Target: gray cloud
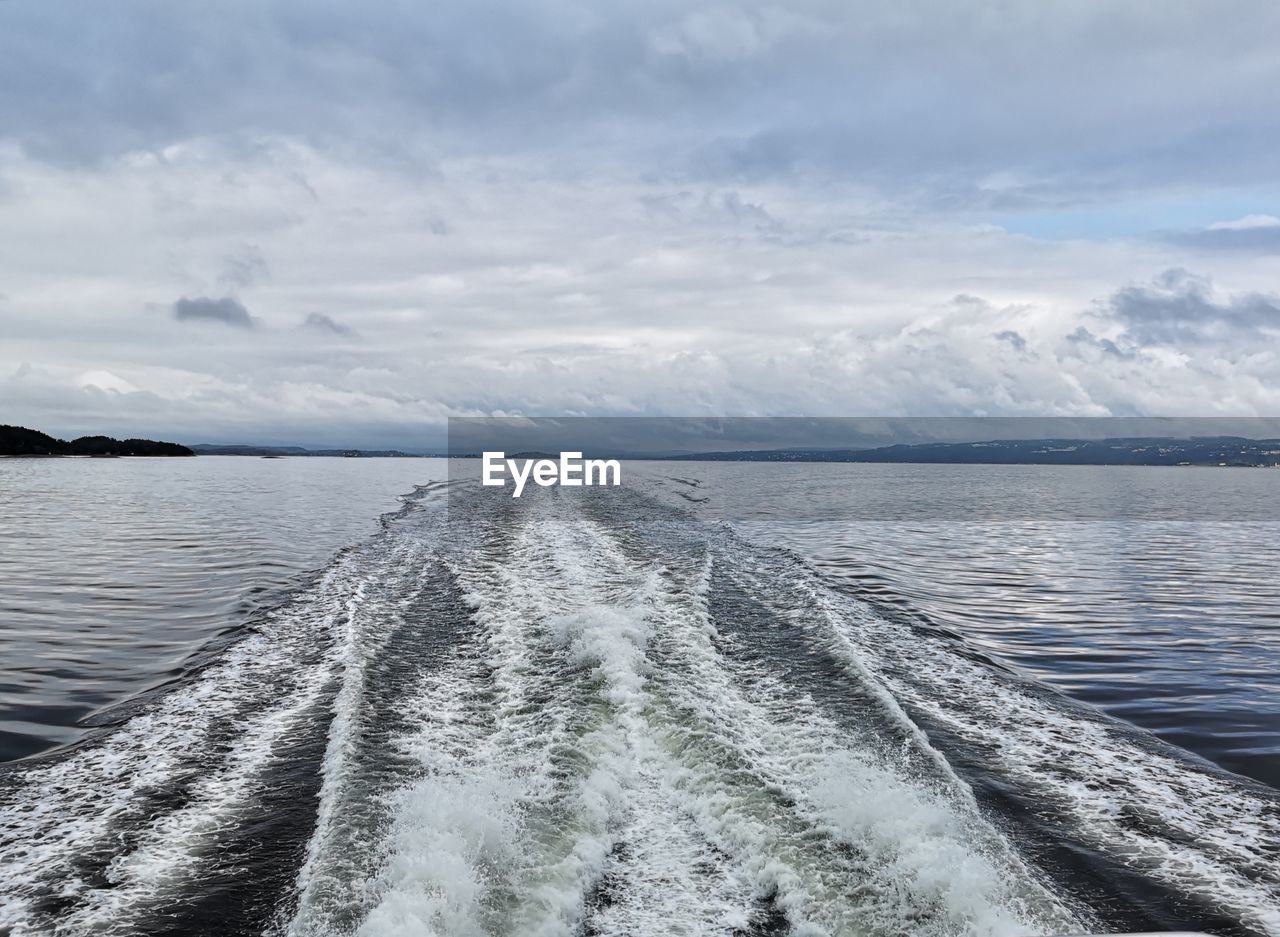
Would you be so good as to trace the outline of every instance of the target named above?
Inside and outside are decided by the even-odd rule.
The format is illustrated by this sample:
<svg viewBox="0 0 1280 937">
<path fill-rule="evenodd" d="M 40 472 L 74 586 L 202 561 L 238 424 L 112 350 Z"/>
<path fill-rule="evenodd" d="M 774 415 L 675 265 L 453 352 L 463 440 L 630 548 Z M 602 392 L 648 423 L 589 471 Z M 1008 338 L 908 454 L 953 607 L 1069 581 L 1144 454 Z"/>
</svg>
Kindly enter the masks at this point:
<svg viewBox="0 0 1280 937">
<path fill-rule="evenodd" d="M 1240 0 L 1230 15 L 1191 0 L 1148 6 L 1108 1 L 746 0 L 604 4 L 591 0 L 344 4 L 327 0 L 227 0 L 210 9 L 145 0 L 0 3 L 0 171 L 0 283 L 5 293 L 0 397 L 36 425 L 101 421 L 141 435 L 392 444 L 451 414 L 703 414 L 1280 412 L 1272 236 L 1257 220 L 1153 237 L 1141 233 L 1198 218 L 1271 211 L 1280 183 L 1280 60 L 1273 48 L 1280 7 L 1268 0 Z M 154 297 L 189 296 L 158 314 L 234 326 L 202 329 L 201 342 L 162 342 L 142 309 Z M 261 296 L 281 328 L 260 327 L 236 296 Z M 1060 217 L 1092 204 L 1104 222 L 1063 223 Z M 1208 279 L 1147 277 L 1175 265 L 1213 276 Z"/>
<path fill-rule="evenodd" d="M 1173 244 L 1200 249 L 1236 251 L 1260 254 L 1280 254 L 1280 219 L 1263 217 L 1254 219 L 1245 219 L 1243 223 L 1213 225 L 1205 228 L 1191 230 L 1167 232 L 1163 235 L 1164 239 Z"/>
<path fill-rule="evenodd" d="M 347 326 L 340 323 L 330 316 L 322 313 L 310 312 L 303 321 L 302 327 L 312 330 L 347 337 L 354 336 L 354 330 Z"/>
<path fill-rule="evenodd" d="M 1027 343 L 1025 338 L 1021 334 L 1014 330 L 1003 330 L 994 334 L 993 337 L 1001 341 L 1006 342 L 1018 351 L 1025 351 L 1027 347 Z"/>
<path fill-rule="evenodd" d="M 1131 286 L 1115 291 L 1109 302 L 1109 310 L 1125 327 L 1127 336 L 1140 345 L 1167 343 L 1175 344 L 1215 341 L 1247 341 L 1250 334 L 1280 329 L 1280 296 L 1249 293 L 1218 301 L 1213 297 L 1211 281 L 1179 268 L 1166 270 L 1148 287 Z"/>
<path fill-rule="evenodd" d="M 180 321 L 211 321 L 245 329 L 254 327 L 254 321 L 244 306 L 236 300 L 230 297 L 216 299 L 204 297 L 190 298 L 182 297 L 173 304 L 173 316 Z"/>
<path fill-rule="evenodd" d="M 5 137 L 46 158 L 81 163 L 203 136 L 294 137 L 343 152 L 363 150 L 422 167 L 445 155 L 557 152 L 569 166 L 642 161 L 658 171 L 767 178 L 857 173 L 881 184 L 970 191 L 988 174 L 1016 170 L 1022 177 L 998 197 L 1015 200 L 1020 189 L 1038 193 L 1050 178 L 1060 200 L 1076 185 L 1143 186 L 1189 180 L 1244 182 L 1278 178 L 1273 154 L 1280 139 L 1280 64 L 1268 41 L 1280 28 L 1280 9 L 1266 0 L 1243 0 L 1228 19 L 1206 4 L 1175 2 L 1178 14 L 1093 0 L 1047 6 L 1034 0 L 949 4 L 915 0 L 873 0 L 855 6 L 823 0 L 735 0 L 694 8 L 677 0 L 616 6 L 577 0 L 501 0 L 481 7 L 458 0 L 423 6 L 377 2 L 353 5 L 282 0 L 229 0 L 206 12 L 131 0 L 103 5 L 11 3 L 0 6 L 0 111 L 6 114 Z"/>
<path fill-rule="evenodd" d="M 1064 337 L 1073 346 L 1093 348 L 1100 351 L 1104 354 L 1119 359 L 1133 359 L 1136 355 L 1133 351 L 1120 348 L 1113 340 L 1099 337 L 1086 327 L 1081 325 Z"/>
<path fill-rule="evenodd" d="M 220 284 L 231 290 L 245 289 L 270 272 L 260 249 L 253 245 L 246 245 L 234 252 L 222 257 L 223 270 L 219 280 Z"/>
</svg>

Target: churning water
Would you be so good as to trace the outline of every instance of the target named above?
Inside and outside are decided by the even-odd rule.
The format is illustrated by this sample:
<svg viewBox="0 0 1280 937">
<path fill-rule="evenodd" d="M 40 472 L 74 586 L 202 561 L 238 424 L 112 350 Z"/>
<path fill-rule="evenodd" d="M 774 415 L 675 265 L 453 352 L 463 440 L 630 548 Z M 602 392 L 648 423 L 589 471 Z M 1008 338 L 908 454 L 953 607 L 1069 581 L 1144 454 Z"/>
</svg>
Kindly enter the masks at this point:
<svg viewBox="0 0 1280 937">
<path fill-rule="evenodd" d="M 866 492 L 886 467 L 942 487 L 1018 484 L 1016 472 L 968 467 L 960 482 L 909 467 L 641 466 L 618 489 L 530 490 L 518 501 L 444 478 L 439 463 L 198 459 L 185 464 L 26 462 L 5 474 L 3 709 L 20 754 L 68 741 L 68 710 L 98 680 L 117 701 L 83 739 L 0 767 L 0 933 L 27 934 L 580 935 L 1058 934 L 1174 926 L 1280 935 L 1280 798 L 1275 789 L 1275 538 L 1258 537 L 1245 558 L 1238 525 L 1219 522 L 1212 538 L 1188 518 L 1155 525 L 1052 527 L 1035 517 L 983 519 L 849 520 L 832 491 Z"/>
</svg>

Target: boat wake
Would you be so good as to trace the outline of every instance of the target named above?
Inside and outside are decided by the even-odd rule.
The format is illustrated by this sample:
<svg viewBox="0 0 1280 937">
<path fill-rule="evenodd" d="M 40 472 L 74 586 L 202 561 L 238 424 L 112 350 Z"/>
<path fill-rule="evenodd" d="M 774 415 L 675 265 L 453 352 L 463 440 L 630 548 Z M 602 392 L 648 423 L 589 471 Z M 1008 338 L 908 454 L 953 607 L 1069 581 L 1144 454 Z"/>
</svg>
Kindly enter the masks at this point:
<svg viewBox="0 0 1280 937">
<path fill-rule="evenodd" d="M 788 552 L 757 545 L 631 493 L 540 489 L 517 501 L 454 488 L 446 511 L 429 497 L 416 501 L 176 685 L 122 713 L 119 724 L 63 754 L 11 765 L 0 774 L 0 934 L 575 935 L 1067 934 L 1118 926 L 1210 926 L 1231 932 L 1280 934 L 1280 812 L 1274 792 L 1218 771 L 966 653 L 963 646 L 834 589 Z"/>
</svg>

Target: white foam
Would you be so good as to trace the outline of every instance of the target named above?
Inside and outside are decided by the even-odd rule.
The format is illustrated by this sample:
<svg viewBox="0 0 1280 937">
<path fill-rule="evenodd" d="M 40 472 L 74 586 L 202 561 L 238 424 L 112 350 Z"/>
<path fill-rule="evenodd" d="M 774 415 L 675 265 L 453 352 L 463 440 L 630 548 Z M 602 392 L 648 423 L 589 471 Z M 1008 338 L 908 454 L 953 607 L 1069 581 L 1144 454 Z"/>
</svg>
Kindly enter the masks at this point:
<svg viewBox="0 0 1280 937">
<path fill-rule="evenodd" d="M 777 612 L 821 639 L 863 679 L 882 687 L 887 695 L 945 727 L 979 751 L 988 769 L 1003 776 L 1034 796 L 1072 835 L 1136 871 L 1264 933 L 1280 933 L 1280 871 L 1274 856 L 1280 837 L 1280 817 L 1274 801 L 1243 782 L 1163 753 L 1154 739 L 1144 741 L 1139 732 L 1006 677 L 958 653 L 946 643 L 884 618 L 864 603 L 826 589 L 804 574 L 784 596 L 775 595 Z"/>
<path fill-rule="evenodd" d="M 422 757 L 426 776 L 397 794 L 385 862 L 372 888 L 379 896 L 361 931 L 368 933 L 485 933 L 503 893 L 518 896 L 504 924 L 526 934 L 558 933 L 582 915 L 585 899 L 613 845 L 609 828 L 631 767 L 627 746 L 620 741 L 616 715 L 596 719 L 574 706 L 574 694 L 597 682 L 605 686 L 603 701 L 624 709 L 634 703 L 641 679 L 635 670 L 645 639 L 644 619 L 611 592 L 609 604 L 599 604 L 597 571 L 574 565 L 587 560 L 553 519 L 521 531 L 508 555 L 458 571 L 486 636 L 483 649 L 493 697 L 485 701 L 492 718 L 458 712 L 468 706 L 466 687 L 445 704 L 440 684 L 451 676 L 426 679 L 418 711 L 434 713 L 404 746 Z M 448 737 L 461 726 L 481 731 L 466 745 Z M 535 709 L 529 697 L 541 691 L 551 698 Z"/>
<path fill-rule="evenodd" d="M 717 844 L 740 859 L 756 878 L 758 891 L 773 891 L 795 927 L 822 933 L 900 931 L 907 921 L 913 933 L 951 933 L 957 928 L 976 933 L 1006 934 L 1081 929 L 1081 921 L 1043 888 L 1000 835 L 976 813 L 966 792 L 915 777 L 901 764 L 824 716 L 812 702 L 762 669 L 718 655 L 710 640 L 728 644 L 729 638 L 686 627 L 674 656 L 691 664 L 691 669 L 668 682 L 669 692 L 685 703 L 667 730 L 673 738 L 687 738 L 686 751 L 703 757 L 684 761 L 691 770 L 683 786 Z M 726 773 L 725 760 L 737 769 Z"/>
<path fill-rule="evenodd" d="M 478 660 L 425 676 L 414 710 L 422 721 L 400 744 L 421 761 L 424 776 L 395 793 L 380 866 L 367 884 L 371 908 L 359 931 L 366 934 L 566 934 L 585 923 L 599 934 L 722 933 L 727 926 L 746 927 L 760 904 L 771 900 L 799 934 L 894 931 L 1005 934 L 1038 932 L 1050 923 L 1077 930 L 1081 922 L 1048 894 L 964 796 L 917 782 L 873 750 L 841 743 L 842 731 L 792 690 L 719 654 L 704 601 L 710 561 L 702 556 L 677 569 L 659 557 L 644 558 L 566 502 L 548 497 L 539 510 L 526 512 L 506 551 L 482 550 L 457 562 L 482 637 Z"/>
<path fill-rule="evenodd" d="M 64 934 L 127 932 L 140 915 L 197 883 L 210 850 L 254 802 L 274 752 L 338 685 L 323 766 L 316 826 L 298 880 L 297 912 L 279 928 L 299 937 L 430 935 L 566 935 L 584 927 L 604 937 L 672 932 L 722 934 L 768 913 L 784 915 L 792 934 L 1031 934 L 1087 931 L 1094 922 L 1057 894 L 983 814 L 969 789 L 908 715 L 923 712 L 984 752 L 994 769 L 1040 796 L 1087 843 L 1226 910 L 1257 929 L 1276 931 L 1274 875 L 1265 854 L 1280 838 L 1268 806 L 1228 780 L 1141 748 L 1103 720 L 1080 717 L 829 590 L 803 570 L 724 535 L 700 550 L 683 527 L 670 550 L 594 515 L 575 500 L 541 489 L 501 526 L 468 525 L 465 544 L 438 553 L 406 524 L 385 545 L 348 556 L 192 681 L 81 754 L 30 769 L 0 804 L 0 923 L 19 937 L 42 932 L 32 904 L 43 882 L 56 882 L 73 902 L 57 923 Z M 470 606 L 471 627 L 446 654 L 408 676 L 393 745 L 408 765 L 392 786 L 367 783 L 362 737 L 375 694 L 370 664 L 385 654 L 428 554 L 448 562 Z M 707 595 L 714 569 L 772 608 L 778 622 L 843 663 L 897 731 L 835 714 L 711 619 Z M 236 745 L 193 779 L 185 805 L 146 817 L 147 791 L 176 783 L 194 767 L 187 755 L 219 727 L 229 729 Z M 98 850 L 113 856 L 106 890 L 76 879 L 77 858 Z"/>
<path fill-rule="evenodd" d="M 403 613 L 415 596 L 412 582 L 399 582 L 408 587 L 385 591 L 374 599 L 363 584 L 345 600 L 334 668 L 341 673 L 341 684 L 333 704 L 333 714 L 321 768 L 321 783 L 315 829 L 309 842 L 306 858 L 298 874 L 298 908 L 291 925 L 291 932 L 329 929 L 329 915 L 334 908 L 359 899 L 352 891 L 352 881 L 362 870 L 352 853 L 356 847 L 351 840 L 345 808 L 354 763 L 359 752 L 359 735 L 364 723 L 364 709 L 369 689 L 369 666 L 382 651 L 388 638 L 403 621 Z M 413 569 L 420 545 L 409 541 L 393 553 L 387 565 L 398 577 Z"/>
<path fill-rule="evenodd" d="M 271 764 L 277 746 L 298 732 L 344 661 L 349 613 L 369 583 L 397 566 L 376 567 L 368 551 L 340 558 L 311 589 L 299 593 L 189 682 L 162 696 L 103 739 L 64 758 L 31 766 L 0 802 L 0 864 L 6 872 L 0 886 L 0 927 L 12 927 L 14 935 L 45 933 L 49 925 L 37 910 L 37 896 L 51 884 L 69 905 L 56 921 L 60 934 L 127 933 L 136 915 L 174 898 L 197 879 L 217 839 L 234 831 L 240 816 L 258 797 L 262 772 Z M 108 888 L 80 879 L 76 869 L 100 855 Z M 150 793 L 184 788 L 179 807 L 152 809 Z M 225 739 L 217 748 L 210 745 L 213 736 Z"/>
</svg>

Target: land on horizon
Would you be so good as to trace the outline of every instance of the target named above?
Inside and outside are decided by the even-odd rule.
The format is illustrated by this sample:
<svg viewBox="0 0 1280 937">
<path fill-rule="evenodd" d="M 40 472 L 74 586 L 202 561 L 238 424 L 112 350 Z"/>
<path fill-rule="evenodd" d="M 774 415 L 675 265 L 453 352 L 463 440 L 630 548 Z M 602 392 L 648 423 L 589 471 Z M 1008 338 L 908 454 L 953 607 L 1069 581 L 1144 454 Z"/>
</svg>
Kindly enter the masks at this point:
<svg viewBox="0 0 1280 937">
<path fill-rule="evenodd" d="M 814 449 L 794 448 L 732 451 L 666 456 L 668 460 L 687 461 L 849 462 L 858 463 L 955 464 L 1123 465 L 1180 466 L 1280 467 L 1280 439 L 1251 439 L 1244 437 L 1219 436 L 1182 438 L 1170 437 L 1111 438 L 1098 440 L 1064 439 L 995 440 L 968 442 L 899 444 L 861 449 Z"/>
<path fill-rule="evenodd" d="M 421 453 L 411 453 L 396 449 L 362 449 L 351 447 L 338 447 L 315 449 L 298 446 L 259 445 L 243 444 L 216 444 L 202 443 L 191 446 L 196 455 L 227 456 L 295 457 L 369 457 L 392 458 L 425 458 L 434 456 Z"/>
<path fill-rule="evenodd" d="M 0 456 L 31 456 L 48 457 L 71 456 L 105 457 L 138 456 L 181 457 L 195 454 L 190 448 L 176 443 L 137 438 L 117 439 L 104 435 L 82 436 L 68 441 L 54 437 L 39 431 L 13 425 L 0 425 Z"/>
<path fill-rule="evenodd" d="M 1255 439 L 1233 436 L 1204 437 L 1133 437 L 1098 439 L 1052 438 L 958 442 L 931 442 L 861 447 L 796 447 L 697 452 L 645 452 L 606 450 L 585 452 L 586 457 L 660 461 L 722 461 L 838 463 L 1086 465 L 1280 467 L 1280 439 Z M 547 457 L 545 452 L 519 452 L 514 458 Z M 454 458 L 481 458 L 478 452 L 467 452 Z"/>
<path fill-rule="evenodd" d="M 708 461 L 917 464 L 1087 465 L 1265 467 L 1280 467 L 1280 439 L 1255 439 L 1238 436 L 1211 436 L 1203 437 L 1132 437 L 1097 439 L 1053 438 L 959 442 L 928 442 L 865 447 L 796 447 L 696 452 L 587 452 L 587 456 L 659 461 Z M 68 442 L 33 429 L 3 424 L 0 428 L 0 456 L 216 456 L 393 458 L 479 458 L 479 452 L 453 453 L 406 452 L 398 449 L 364 449 L 340 447 L 313 449 L 300 446 L 202 443 L 190 445 L 135 438 L 119 440 L 106 436 L 80 436 Z M 518 452 L 517 459 L 542 453 Z"/>
</svg>

